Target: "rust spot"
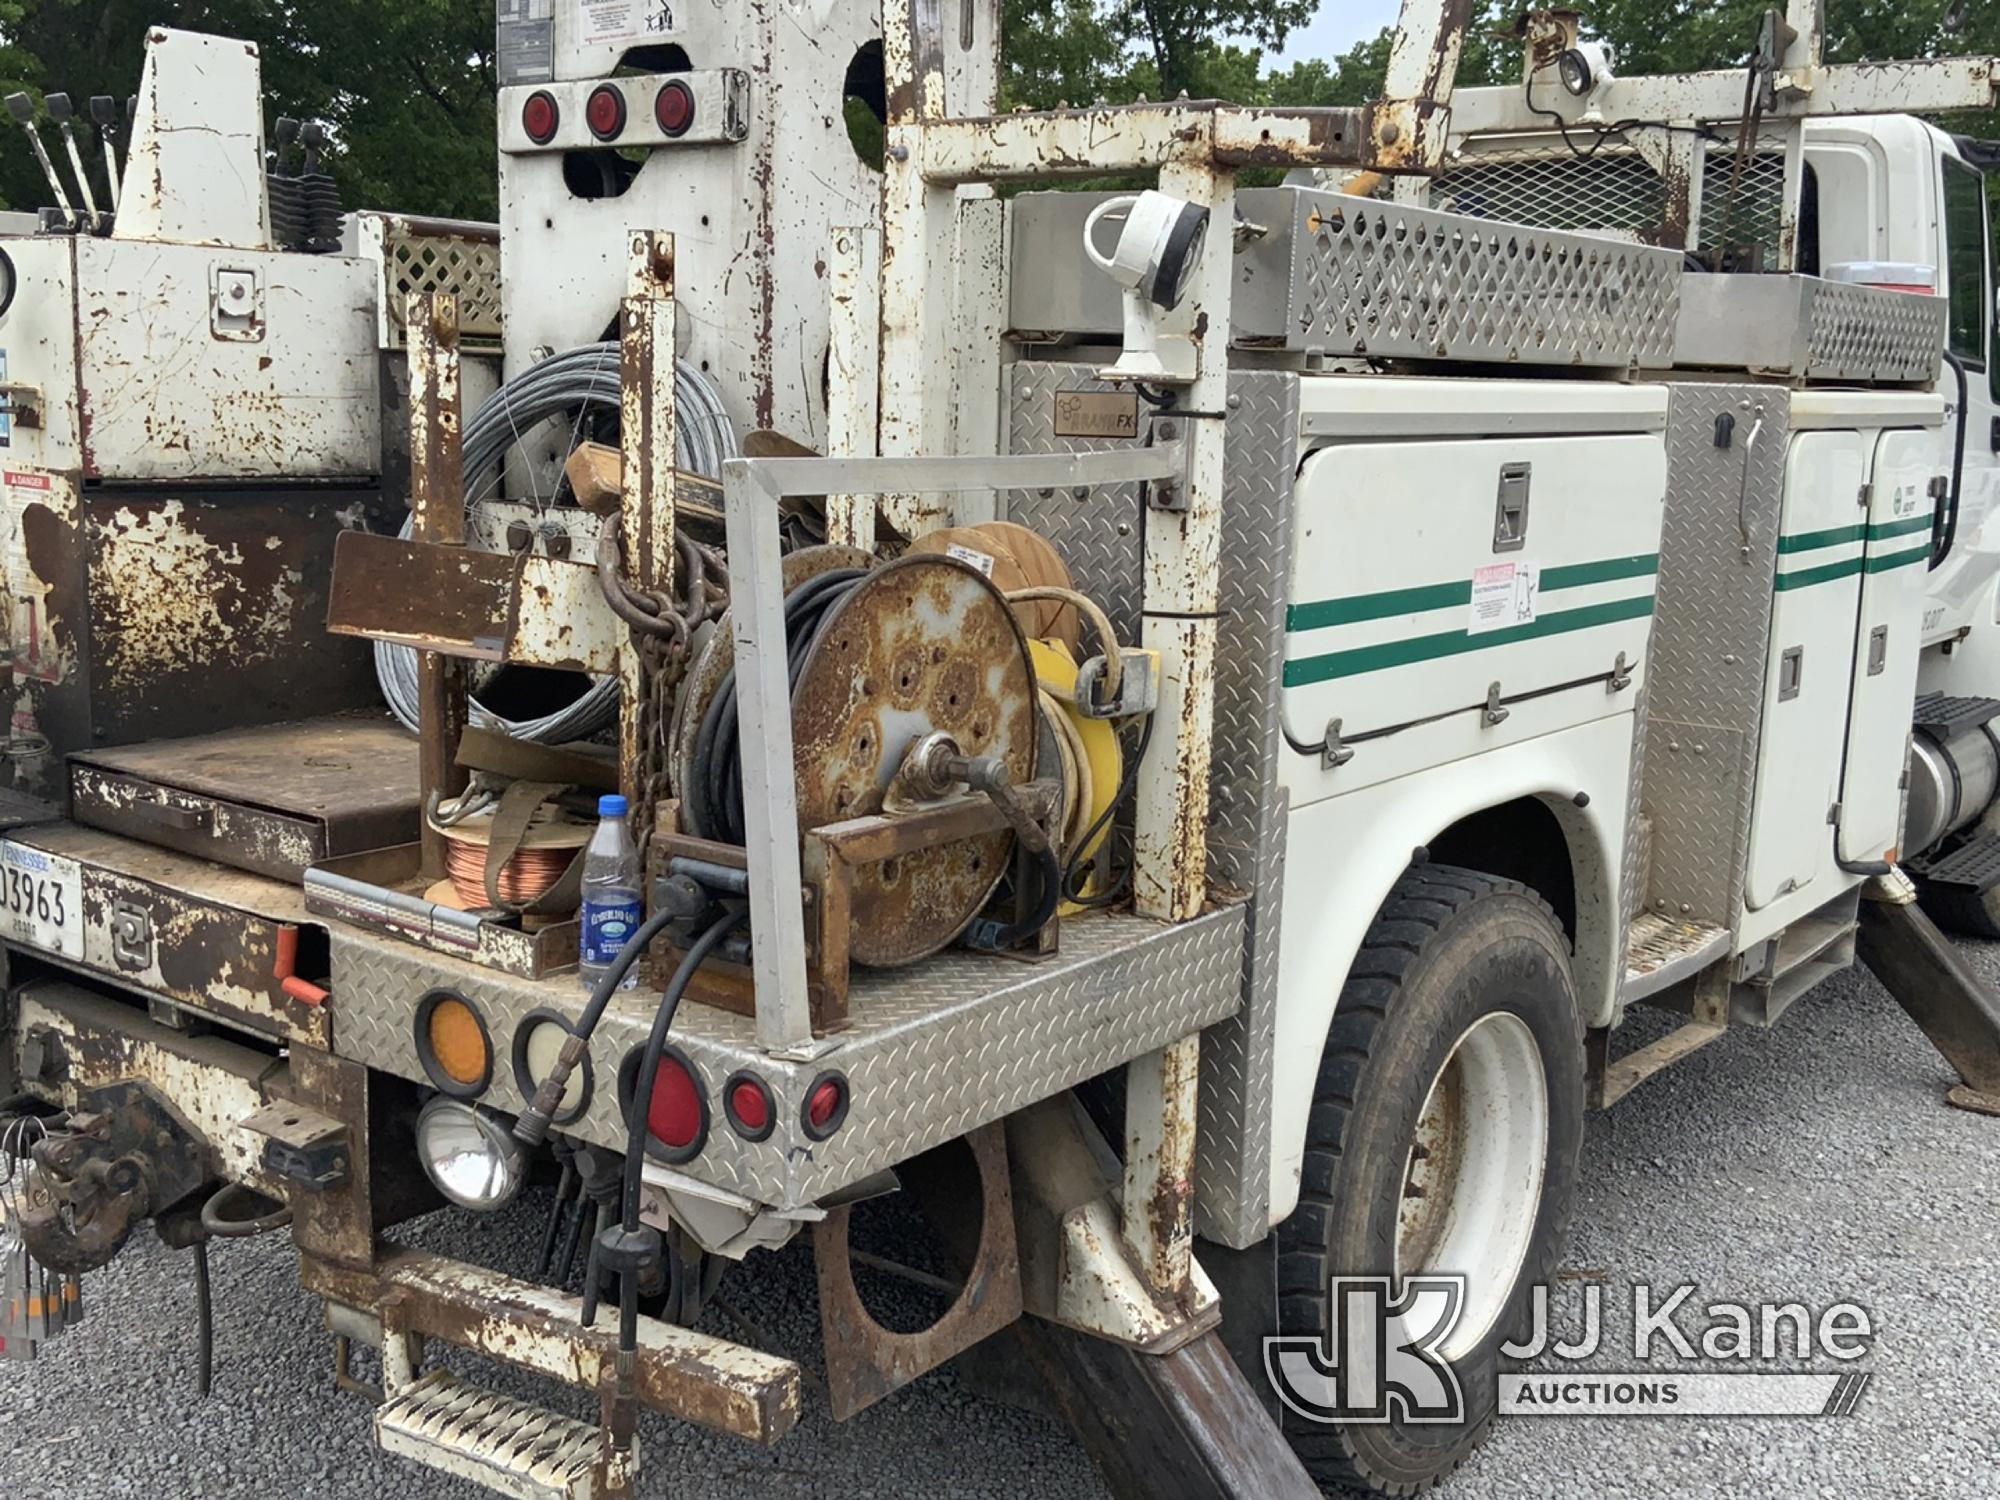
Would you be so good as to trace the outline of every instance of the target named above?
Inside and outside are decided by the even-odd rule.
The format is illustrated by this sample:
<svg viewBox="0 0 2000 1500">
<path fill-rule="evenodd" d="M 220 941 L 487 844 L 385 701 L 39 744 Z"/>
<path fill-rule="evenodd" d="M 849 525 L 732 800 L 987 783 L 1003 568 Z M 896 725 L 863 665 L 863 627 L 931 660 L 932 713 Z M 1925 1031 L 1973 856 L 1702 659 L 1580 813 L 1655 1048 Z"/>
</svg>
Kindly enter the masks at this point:
<svg viewBox="0 0 2000 1500">
<path fill-rule="evenodd" d="M 913 742 L 935 729 L 950 732 L 966 754 L 1000 756 L 1018 784 L 1033 777 L 1037 727 L 1032 668 L 1014 615 L 993 585 L 970 569 L 934 556 L 913 555 L 880 569 L 856 586 L 812 651 L 793 693 L 793 715 L 801 829 L 880 813 L 887 788 Z M 1013 836 L 1004 831 L 905 854 L 895 863 L 861 865 L 853 875 L 851 956 L 864 964 L 907 963 L 934 951 L 962 930 L 1003 873 Z"/>
</svg>

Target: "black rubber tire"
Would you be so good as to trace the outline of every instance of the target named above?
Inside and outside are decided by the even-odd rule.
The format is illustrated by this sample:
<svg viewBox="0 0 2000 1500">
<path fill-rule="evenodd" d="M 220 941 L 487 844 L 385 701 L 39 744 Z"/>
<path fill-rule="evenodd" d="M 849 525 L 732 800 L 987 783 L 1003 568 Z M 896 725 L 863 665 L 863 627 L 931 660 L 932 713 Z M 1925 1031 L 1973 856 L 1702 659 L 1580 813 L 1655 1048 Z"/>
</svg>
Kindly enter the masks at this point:
<svg viewBox="0 0 2000 1500">
<path fill-rule="evenodd" d="M 1282 1335 L 1330 1337 L 1329 1278 L 1393 1274 L 1396 1226 L 1416 1124 L 1432 1081 L 1467 1028 L 1484 1014 L 1508 1009 L 1525 1022 L 1540 1052 L 1547 1083 L 1549 1131 L 1541 1202 L 1521 1271 L 1491 1332 L 1456 1366 L 1467 1414 L 1463 1424 L 1317 1422 L 1286 1409 L 1283 1424 L 1300 1460 L 1322 1487 L 1407 1496 L 1429 1489 L 1458 1467 L 1487 1435 L 1494 1413 L 1500 1344 L 1525 1332 L 1532 1286 L 1553 1276 L 1572 1208 L 1586 1102 L 1583 1034 L 1563 931 L 1546 903 L 1523 885 L 1451 866 L 1423 864 L 1408 870 L 1377 914 L 1343 989 L 1324 1051 L 1308 1128 L 1299 1207 L 1277 1230 L 1278 1329 Z"/>
</svg>

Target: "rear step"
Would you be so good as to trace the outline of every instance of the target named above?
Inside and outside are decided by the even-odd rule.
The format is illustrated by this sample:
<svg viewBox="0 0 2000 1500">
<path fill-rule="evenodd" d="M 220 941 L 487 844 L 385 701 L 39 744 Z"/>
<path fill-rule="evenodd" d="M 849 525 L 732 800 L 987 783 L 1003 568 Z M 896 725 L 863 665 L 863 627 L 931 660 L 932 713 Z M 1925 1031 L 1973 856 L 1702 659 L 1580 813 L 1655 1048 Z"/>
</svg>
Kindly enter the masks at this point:
<svg viewBox="0 0 2000 1500">
<path fill-rule="evenodd" d="M 1605 1110 L 1640 1084 L 1725 1034 L 1727 1028 L 1722 1024 L 1696 1021 L 1681 1025 L 1672 1032 L 1615 1060 L 1608 1058 L 1609 1032 L 1601 1029 L 1590 1034 L 1593 1047 L 1605 1049 L 1601 1055 L 1593 1059 L 1595 1079 L 1591 1091 L 1590 1107 Z"/>
<path fill-rule="evenodd" d="M 434 1370 L 383 1403 L 375 1413 L 375 1437 L 380 1448 L 518 1500 L 596 1500 L 600 1495 L 628 1493 L 638 1468 L 638 1447 L 612 1448 L 601 1428 L 473 1385 L 443 1370 Z"/>
</svg>

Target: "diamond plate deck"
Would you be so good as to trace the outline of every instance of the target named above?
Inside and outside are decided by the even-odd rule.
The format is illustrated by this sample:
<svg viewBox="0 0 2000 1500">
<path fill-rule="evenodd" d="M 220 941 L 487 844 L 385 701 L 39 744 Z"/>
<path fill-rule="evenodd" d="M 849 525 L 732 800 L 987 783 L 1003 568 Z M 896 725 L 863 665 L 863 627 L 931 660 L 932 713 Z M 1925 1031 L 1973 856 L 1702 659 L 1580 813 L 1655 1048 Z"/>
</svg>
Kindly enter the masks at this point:
<svg viewBox="0 0 2000 1500">
<path fill-rule="evenodd" d="M 1244 1009 L 1203 1036 L 1195 1224 L 1202 1237 L 1236 1247 L 1253 1243 L 1268 1231 L 1271 1060 L 1275 1034 L 1278 930 L 1287 807 L 1276 774 L 1281 741 L 1278 691 L 1292 534 L 1290 510 L 1299 439 L 1299 378 L 1289 372 L 1236 371 L 1231 379 L 1226 430 L 1228 469 L 1219 588 L 1223 616 L 1218 635 L 1209 853 L 1212 880 L 1251 894 L 1244 963 Z M 1137 633 L 1140 567 L 1137 495 L 1128 491 L 1105 503 L 1079 504 L 1068 492 L 1006 495 L 1004 513 L 1048 537 L 1069 563 L 1081 587 L 1108 606 L 1120 633 Z M 1022 362 L 1009 371 L 1008 451 L 1019 453 L 1121 445 L 1055 437 L 1056 392 L 1105 389 L 1090 364 Z"/>
<path fill-rule="evenodd" d="M 810 1060 L 781 1060 L 758 1049 L 752 1019 L 694 1003 L 681 1007 L 671 1039 L 695 1067 L 712 1122 L 706 1147 L 680 1170 L 775 1208 L 794 1209 L 1233 1014 L 1240 1007 L 1245 910 L 1231 905 L 1176 927 L 1125 914 L 1101 914 L 1064 923 L 1061 954 L 1037 964 L 954 950 L 899 971 L 855 971 L 849 1025 Z M 459 994 L 479 1012 L 492 1037 L 496 1063 L 482 1102 L 512 1114 L 526 1105 L 510 1062 L 516 1034 L 529 1013 L 545 1009 L 573 1021 L 587 997 L 573 974 L 540 981 L 515 978 L 379 936 L 331 924 L 333 1046 L 337 1054 L 402 1077 L 423 1081 L 414 1038 L 414 1005 L 433 988 Z M 591 1098 L 569 1134 L 622 1150 L 626 1135 L 616 1086 L 621 1063 L 646 1040 L 656 996 L 629 992 L 615 998 L 591 1043 Z M 775 1095 L 777 1127 L 764 1142 L 745 1141 L 723 1119 L 721 1095 L 726 1079 L 740 1067 L 763 1076 Z M 814 1142 L 802 1131 L 801 1114 L 810 1085 L 829 1069 L 846 1075 L 851 1099 L 848 1118 L 829 1140 Z"/>
<path fill-rule="evenodd" d="M 1679 919 L 1733 929 L 1740 913 L 1770 628 L 1771 599 L 1789 422 L 1789 395 L 1778 387 L 1679 383 L 1672 387 L 1668 427 L 1668 484 L 1650 668 L 1642 802 L 1652 825 L 1648 909 Z M 1730 447 L 1717 446 L 1717 419 L 1726 416 L 1734 423 Z M 1749 435 L 1761 417 L 1762 429 L 1746 455 Z"/>
</svg>

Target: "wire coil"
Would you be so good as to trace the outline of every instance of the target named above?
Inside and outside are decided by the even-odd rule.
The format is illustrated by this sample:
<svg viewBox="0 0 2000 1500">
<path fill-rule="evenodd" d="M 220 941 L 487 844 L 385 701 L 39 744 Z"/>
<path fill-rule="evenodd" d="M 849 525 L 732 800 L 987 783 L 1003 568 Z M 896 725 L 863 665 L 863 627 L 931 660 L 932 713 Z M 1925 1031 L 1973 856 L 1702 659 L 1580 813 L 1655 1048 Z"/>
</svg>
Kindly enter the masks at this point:
<svg viewBox="0 0 2000 1500">
<path fill-rule="evenodd" d="M 567 414 L 615 414 L 621 402 L 621 350 L 615 341 L 581 346 L 531 366 L 484 401 L 466 424 L 463 441 L 463 469 L 468 500 L 506 459 L 508 448 L 544 421 Z M 689 361 L 676 361 L 676 466 L 713 479 L 720 476 L 722 462 L 741 453 L 737 438 L 714 383 Z M 471 723 L 515 738 L 541 743 L 559 743 L 585 737 L 615 720 L 620 699 L 616 677 L 595 678 L 576 700 L 546 715 L 511 721 L 473 699 L 468 706 Z M 378 682 L 393 714 L 412 733 L 418 728 L 417 652 L 409 646 L 376 641 L 374 651 Z M 413 524 L 406 519 L 400 534 L 408 539 Z"/>
</svg>

